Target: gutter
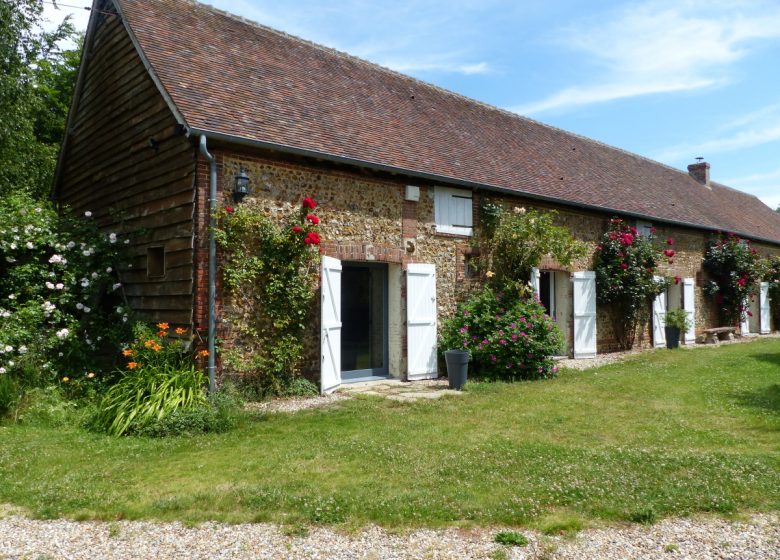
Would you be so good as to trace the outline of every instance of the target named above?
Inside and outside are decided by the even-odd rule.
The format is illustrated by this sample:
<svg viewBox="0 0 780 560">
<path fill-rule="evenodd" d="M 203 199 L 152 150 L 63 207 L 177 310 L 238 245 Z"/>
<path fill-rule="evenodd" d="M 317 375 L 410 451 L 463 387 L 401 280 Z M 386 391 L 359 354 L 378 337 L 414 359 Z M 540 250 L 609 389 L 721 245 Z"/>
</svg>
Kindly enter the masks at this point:
<svg viewBox="0 0 780 560">
<path fill-rule="evenodd" d="M 207 342 L 208 360 L 209 393 L 213 393 L 216 389 L 215 377 L 216 369 L 215 357 L 216 325 L 216 243 L 214 230 L 217 196 L 217 167 L 215 158 L 208 151 L 206 134 L 201 134 L 199 144 L 200 153 L 209 161 L 209 191 L 208 210 L 209 216 L 208 227 L 209 231 L 208 240 L 208 338 Z"/>
<path fill-rule="evenodd" d="M 206 136 L 211 139 L 240 145 L 263 148 L 293 155 L 302 156 L 369 169 L 371 170 L 407 176 L 439 183 L 524 197 L 544 202 L 607 214 L 618 214 L 623 216 L 717 233 L 728 231 L 733 231 L 743 237 L 780 246 L 779 240 L 760 237 L 727 228 L 708 226 L 688 222 L 665 219 L 650 215 L 565 200 L 508 188 L 396 167 L 338 155 L 243 137 L 188 126 L 188 134 Z"/>
</svg>

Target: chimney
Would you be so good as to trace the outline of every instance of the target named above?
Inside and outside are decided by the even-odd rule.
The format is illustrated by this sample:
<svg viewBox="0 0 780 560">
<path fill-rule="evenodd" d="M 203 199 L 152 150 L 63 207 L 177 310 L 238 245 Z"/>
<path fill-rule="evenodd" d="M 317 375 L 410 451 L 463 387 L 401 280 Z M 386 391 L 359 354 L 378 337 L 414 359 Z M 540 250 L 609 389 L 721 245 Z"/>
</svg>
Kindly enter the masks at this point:
<svg viewBox="0 0 780 560">
<path fill-rule="evenodd" d="M 709 189 L 710 188 L 710 164 L 704 161 L 702 157 L 697 157 L 697 163 L 688 165 L 687 168 L 690 176 L 694 178 L 698 182 Z"/>
</svg>

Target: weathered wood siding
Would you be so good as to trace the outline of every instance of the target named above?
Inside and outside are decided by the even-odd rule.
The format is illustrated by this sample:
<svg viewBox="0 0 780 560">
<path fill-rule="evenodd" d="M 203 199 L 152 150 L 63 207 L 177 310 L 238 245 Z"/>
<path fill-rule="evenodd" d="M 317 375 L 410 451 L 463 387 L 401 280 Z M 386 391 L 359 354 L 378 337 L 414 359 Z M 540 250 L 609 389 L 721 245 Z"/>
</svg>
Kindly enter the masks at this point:
<svg viewBox="0 0 780 560">
<path fill-rule="evenodd" d="M 90 210 L 105 228 L 131 234 L 130 262 L 120 271 L 125 293 L 132 308 L 151 319 L 186 325 L 191 324 L 193 296 L 193 229 L 195 154 L 194 146 L 177 132 L 175 119 L 145 69 L 121 21 L 115 16 L 103 16 L 96 28 L 86 64 L 86 71 L 79 101 L 74 113 L 61 169 L 59 185 L 55 192 L 60 202 L 79 212 Z M 147 272 L 147 249 L 163 245 L 165 252 L 165 277 L 149 278 Z"/>
</svg>

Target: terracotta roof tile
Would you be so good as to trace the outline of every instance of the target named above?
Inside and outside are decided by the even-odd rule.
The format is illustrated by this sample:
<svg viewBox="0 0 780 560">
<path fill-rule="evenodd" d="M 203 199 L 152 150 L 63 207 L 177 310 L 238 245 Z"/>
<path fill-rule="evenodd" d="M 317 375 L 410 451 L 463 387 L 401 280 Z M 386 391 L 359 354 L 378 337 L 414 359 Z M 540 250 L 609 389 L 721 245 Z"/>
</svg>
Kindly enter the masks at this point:
<svg viewBox="0 0 780 560">
<path fill-rule="evenodd" d="M 189 0 L 116 0 L 153 70 L 190 127 L 252 140 L 319 152 L 369 163 L 603 208 L 607 210 L 737 232 L 753 237 L 780 242 L 780 216 L 753 196 L 713 183 L 710 191 L 683 172 L 665 165 L 467 98 L 339 52 L 291 36 Z"/>
</svg>

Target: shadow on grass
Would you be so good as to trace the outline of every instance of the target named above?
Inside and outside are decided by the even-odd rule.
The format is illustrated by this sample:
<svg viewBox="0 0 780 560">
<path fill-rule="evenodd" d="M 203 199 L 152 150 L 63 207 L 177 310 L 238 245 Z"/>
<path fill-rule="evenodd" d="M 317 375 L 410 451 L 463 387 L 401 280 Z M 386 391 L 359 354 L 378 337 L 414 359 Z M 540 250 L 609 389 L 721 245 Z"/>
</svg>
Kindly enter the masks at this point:
<svg viewBox="0 0 780 560">
<path fill-rule="evenodd" d="M 745 391 L 734 395 L 738 403 L 743 406 L 753 408 L 757 408 L 771 413 L 780 415 L 780 384 L 774 384 L 757 389 L 753 391 Z"/>
<path fill-rule="evenodd" d="M 780 369 L 780 352 L 775 352 L 769 353 L 756 354 L 753 358 L 770 364 L 778 366 Z"/>
</svg>

